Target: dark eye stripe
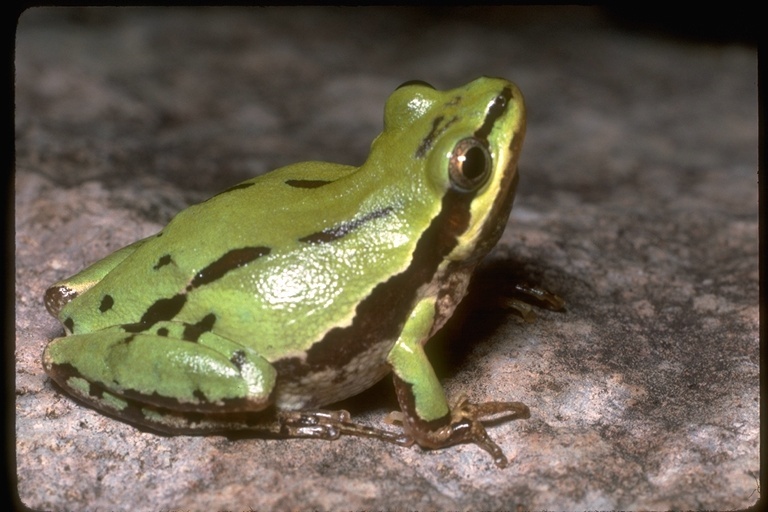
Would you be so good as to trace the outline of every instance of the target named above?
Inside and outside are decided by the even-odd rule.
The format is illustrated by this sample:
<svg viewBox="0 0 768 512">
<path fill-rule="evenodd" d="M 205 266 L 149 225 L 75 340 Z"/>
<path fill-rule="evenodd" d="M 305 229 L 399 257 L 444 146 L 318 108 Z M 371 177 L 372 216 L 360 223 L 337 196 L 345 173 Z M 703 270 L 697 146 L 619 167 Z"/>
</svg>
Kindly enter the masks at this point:
<svg viewBox="0 0 768 512">
<path fill-rule="evenodd" d="M 475 132 L 475 137 L 486 142 L 488 137 L 491 132 L 496 121 L 503 116 L 512 98 L 512 90 L 506 86 L 490 105 L 482 126 Z"/>
</svg>

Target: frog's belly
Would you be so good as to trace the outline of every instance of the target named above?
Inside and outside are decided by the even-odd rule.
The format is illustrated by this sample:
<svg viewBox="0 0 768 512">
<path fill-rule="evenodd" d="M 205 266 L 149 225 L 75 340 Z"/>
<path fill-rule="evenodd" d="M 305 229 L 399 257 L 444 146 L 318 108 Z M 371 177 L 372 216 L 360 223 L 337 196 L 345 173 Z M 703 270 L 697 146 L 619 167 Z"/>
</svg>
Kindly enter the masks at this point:
<svg viewBox="0 0 768 512">
<path fill-rule="evenodd" d="M 340 366 L 327 366 L 319 368 L 309 368 L 303 361 L 296 359 L 277 361 L 273 363 L 278 371 L 274 401 L 276 408 L 284 410 L 298 410 L 315 408 L 334 403 L 355 395 L 369 388 L 391 371 L 386 359 L 393 343 L 378 343 L 350 359 L 348 363 Z"/>
</svg>

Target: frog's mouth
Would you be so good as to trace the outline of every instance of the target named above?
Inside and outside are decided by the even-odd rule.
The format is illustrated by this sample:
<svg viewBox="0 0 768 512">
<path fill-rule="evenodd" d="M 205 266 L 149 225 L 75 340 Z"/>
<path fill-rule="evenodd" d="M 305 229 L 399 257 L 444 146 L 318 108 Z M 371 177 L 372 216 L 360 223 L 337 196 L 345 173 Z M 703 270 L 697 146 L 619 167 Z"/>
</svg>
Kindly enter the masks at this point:
<svg viewBox="0 0 768 512">
<path fill-rule="evenodd" d="M 504 171 L 504 177 L 501 178 L 501 182 L 506 184 L 503 190 L 499 191 L 492 205 L 480 232 L 473 256 L 474 259 L 479 259 L 485 256 L 497 243 L 501 237 L 506 226 L 512 209 L 516 193 L 517 184 L 519 180 L 519 174 L 516 168 L 516 162 L 511 161 Z M 508 174 L 512 173 L 511 178 Z"/>
</svg>

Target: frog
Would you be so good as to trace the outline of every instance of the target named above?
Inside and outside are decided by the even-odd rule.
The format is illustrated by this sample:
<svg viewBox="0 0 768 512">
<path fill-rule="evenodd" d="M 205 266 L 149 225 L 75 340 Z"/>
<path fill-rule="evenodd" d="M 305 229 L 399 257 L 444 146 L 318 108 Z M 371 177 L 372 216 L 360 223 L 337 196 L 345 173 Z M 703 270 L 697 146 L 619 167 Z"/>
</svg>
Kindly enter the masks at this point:
<svg viewBox="0 0 768 512">
<path fill-rule="evenodd" d="M 161 434 L 186 435 L 244 432 L 258 437 L 336 439 L 343 435 L 375 437 L 396 444 L 433 450 L 460 444 L 475 444 L 490 454 L 496 466 L 505 467 L 509 460 L 487 432 L 483 422 L 529 418 L 529 407 L 518 401 L 471 402 L 462 396 L 450 403 L 423 347 L 443 326 L 466 294 L 474 269 L 500 238 L 508 222 L 518 182 L 517 164 L 526 130 L 524 98 L 516 84 L 501 78 L 481 77 L 461 87 L 442 91 L 423 81 L 405 82 L 386 99 L 383 130 L 372 142 L 369 154 L 360 167 L 316 161 L 291 164 L 242 182 L 178 213 L 160 232 L 122 248 L 71 277 L 51 285 L 44 294 L 45 308 L 64 325 L 65 334 L 48 342 L 41 356 L 45 372 L 61 389 L 97 411 Z M 367 390 L 390 373 L 400 410 L 387 417 L 388 427 L 375 427 L 353 421 L 349 412 L 326 407 Z"/>
</svg>

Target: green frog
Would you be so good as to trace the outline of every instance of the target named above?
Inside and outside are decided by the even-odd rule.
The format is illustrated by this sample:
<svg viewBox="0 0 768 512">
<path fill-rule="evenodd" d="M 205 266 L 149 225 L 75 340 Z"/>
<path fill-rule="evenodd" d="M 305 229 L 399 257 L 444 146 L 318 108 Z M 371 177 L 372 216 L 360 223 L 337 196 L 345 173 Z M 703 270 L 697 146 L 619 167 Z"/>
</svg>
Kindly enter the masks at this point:
<svg viewBox="0 0 768 512">
<path fill-rule="evenodd" d="M 45 291 L 45 306 L 66 328 L 66 336 L 52 340 L 44 350 L 43 365 L 50 377 L 75 397 L 108 414 L 165 433 L 186 434 L 246 431 L 265 436 L 334 439 L 342 435 L 372 436 L 399 444 L 433 449 L 472 442 L 490 453 L 498 467 L 508 464 L 504 453 L 488 435 L 481 420 L 501 416 L 510 419 L 529 417 L 528 407 L 518 402 L 471 403 L 461 398 L 451 407 L 424 351 L 424 344 L 441 328 L 465 295 L 473 270 L 499 239 L 507 223 L 518 181 L 517 164 L 525 132 L 525 108 L 520 90 L 508 80 L 483 77 L 454 90 L 440 91 L 423 82 L 406 82 L 386 100 L 383 132 L 373 141 L 368 159 L 359 167 L 313 161 L 290 165 L 241 183 L 177 214 L 161 232 L 125 247 Z M 375 428 L 353 422 L 347 412 L 321 408 L 361 392 L 391 372 L 401 411 L 392 418 L 401 428 Z"/>
</svg>

